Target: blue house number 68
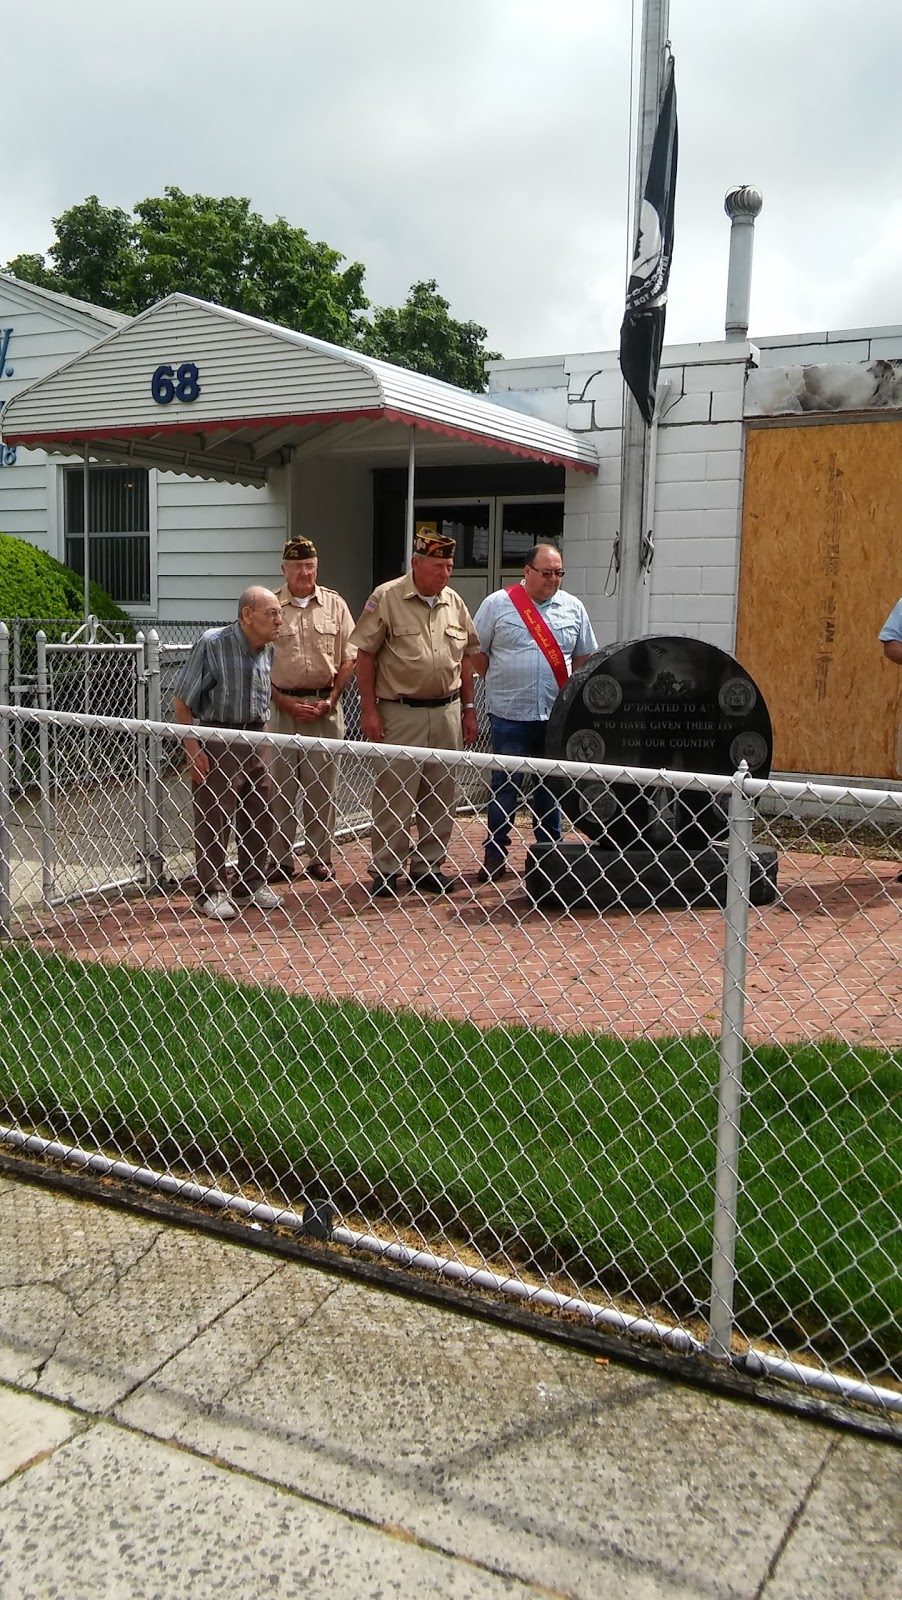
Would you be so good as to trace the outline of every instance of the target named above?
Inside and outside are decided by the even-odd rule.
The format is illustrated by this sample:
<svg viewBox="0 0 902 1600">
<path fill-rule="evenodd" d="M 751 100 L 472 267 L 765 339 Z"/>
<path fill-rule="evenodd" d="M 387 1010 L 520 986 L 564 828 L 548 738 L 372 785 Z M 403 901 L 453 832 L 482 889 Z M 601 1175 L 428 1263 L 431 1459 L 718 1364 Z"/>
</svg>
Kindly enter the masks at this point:
<svg viewBox="0 0 902 1600">
<path fill-rule="evenodd" d="M 191 402 L 197 398 L 201 391 L 199 380 L 199 369 L 194 362 L 184 362 L 175 370 L 171 364 L 161 364 L 154 372 L 151 383 L 152 398 L 157 403 L 166 405 L 174 401 Z"/>
</svg>

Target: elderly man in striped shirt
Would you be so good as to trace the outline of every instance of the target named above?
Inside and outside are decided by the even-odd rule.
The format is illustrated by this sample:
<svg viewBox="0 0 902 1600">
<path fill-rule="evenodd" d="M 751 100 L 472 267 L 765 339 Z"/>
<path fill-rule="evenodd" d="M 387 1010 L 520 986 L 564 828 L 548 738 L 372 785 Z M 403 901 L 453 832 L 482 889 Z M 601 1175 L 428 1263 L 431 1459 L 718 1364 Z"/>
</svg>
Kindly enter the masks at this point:
<svg viewBox="0 0 902 1600">
<path fill-rule="evenodd" d="M 236 898 L 260 910 L 271 911 L 280 905 L 279 897 L 265 884 L 272 827 L 268 770 L 257 743 L 210 738 L 185 740 L 189 776 L 192 784 L 196 870 L 201 914 L 221 923 L 237 916 Z M 207 630 L 192 650 L 179 675 L 173 699 L 175 717 L 179 724 L 261 732 L 269 714 L 273 644 L 282 624 L 282 609 L 276 594 L 265 588 L 253 585 L 241 594 L 236 623 Z M 233 825 L 237 844 L 238 886 L 230 895 L 225 876 L 227 848 Z"/>
</svg>

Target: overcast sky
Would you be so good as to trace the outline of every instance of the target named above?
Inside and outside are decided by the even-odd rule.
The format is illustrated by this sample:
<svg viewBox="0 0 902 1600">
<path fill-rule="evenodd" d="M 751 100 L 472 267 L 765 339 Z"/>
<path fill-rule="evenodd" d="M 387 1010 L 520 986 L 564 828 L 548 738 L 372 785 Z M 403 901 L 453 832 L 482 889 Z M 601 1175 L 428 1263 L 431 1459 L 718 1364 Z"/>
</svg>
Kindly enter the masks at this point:
<svg viewBox="0 0 902 1600">
<path fill-rule="evenodd" d="M 366 265 L 366 291 L 375 303 L 399 303 L 416 278 L 435 277 L 457 316 L 487 324 L 490 344 L 510 357 L 597 349 L 615 345 L 622 313 L 627 237 L 631 0 L 155 0 L 152 6 L 117 0 L 45 0 L 7 16 L 2 47 L 3 161 L 0 261 L 52 243 L 52 216 L 91 193 L 126 209 L 169 184 L 213 195 L 245 194 L 267 219 L 279 214 Z M 757 225 L 751 325 L 759 335 L 902 322 L 902 194 L 898 73 L 902 54 L 902 0 L 670 0 L 681 128 L 676 237 L 667 330 L 669 342 L 722 337 L 729 230 L 721 203 L 729 185 L 749 181 L 762 189 L 765 207 Z"/>
</svg>

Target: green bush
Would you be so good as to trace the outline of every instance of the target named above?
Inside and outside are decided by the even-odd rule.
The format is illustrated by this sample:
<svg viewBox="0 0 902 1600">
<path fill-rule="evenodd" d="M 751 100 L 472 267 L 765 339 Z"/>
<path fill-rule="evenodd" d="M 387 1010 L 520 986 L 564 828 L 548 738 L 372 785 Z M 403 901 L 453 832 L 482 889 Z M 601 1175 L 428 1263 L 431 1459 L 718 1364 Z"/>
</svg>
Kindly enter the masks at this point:
<svg viewBox="0 0 902 1600">
<path fill-rule="evenodd" d="M 0 618 L 73 619 L 84 620 L 84 584 L 81 576 L 24 540 L 0 533 Z M 131 619 L 98 584 L 90 585 L 90 600 L 92 613 L 104 621 L 129 624 Z"/>
</svg>

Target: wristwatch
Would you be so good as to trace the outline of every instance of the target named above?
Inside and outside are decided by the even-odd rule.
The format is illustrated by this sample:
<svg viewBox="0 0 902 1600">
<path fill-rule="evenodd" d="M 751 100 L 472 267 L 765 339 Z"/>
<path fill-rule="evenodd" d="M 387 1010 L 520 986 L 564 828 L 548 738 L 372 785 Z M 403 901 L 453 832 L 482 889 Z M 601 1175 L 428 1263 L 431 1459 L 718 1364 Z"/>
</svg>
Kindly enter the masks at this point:
<svg viewBox="0 0 902 1600">
<path fill-rule="evenodd" d="M 475 705 L 474 701 L 469 703 L 462 703 L 462 710 L 466 711 L 468 710 L 475 709 Z"/>
</svg>

